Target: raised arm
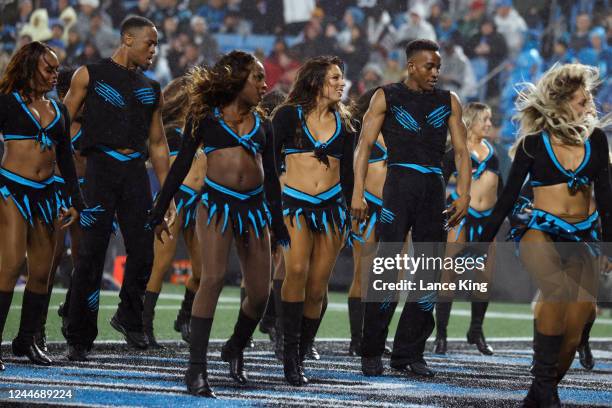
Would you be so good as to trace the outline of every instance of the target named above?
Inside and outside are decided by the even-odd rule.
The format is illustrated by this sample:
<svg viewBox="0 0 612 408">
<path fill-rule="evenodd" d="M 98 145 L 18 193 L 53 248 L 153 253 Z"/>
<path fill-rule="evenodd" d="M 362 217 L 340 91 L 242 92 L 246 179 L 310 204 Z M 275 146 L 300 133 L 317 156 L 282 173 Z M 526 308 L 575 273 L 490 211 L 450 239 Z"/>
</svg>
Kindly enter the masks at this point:
<svg viewBox="0 0 612 408">
<path fill-rule="evenodd" d="M 163 125 L 161 111 L 163 104 L 163 96 L 160 92 L 159 97 L 159 102 L 152 116 L 148 139 L 149 141 L 149 155 L 153 168 L 160 183 L 163 185 L 168 174 L 170 164 L 169 159 L 169 150 Z"/>
<path fill-rule="evenodd" d="M 89 83 L 89 74 L 86 66 L 83 66 L 76 70 L 72 77 L 70 87 L 65 97 L 63 102 L 68 111 L 70 118 L 75 118 L 77 114 L 84 102 L 86 96 Z"/>
<path fill-rule="evenodd" d="M 368 109 L 364 116 L 361 131 L 355 152 L 354 159 L 354 185 L 351 203 L 351 215 L 358 220 L 363 220 L 367 215 L 367 204 L 364 197 L 364 191 L 369 159 L 372 148 L 382 128 L 387 108 L 385 95 L 383 89 L 378 89 L 373 95 Z"/>
<path fill-rule="evenodd" d="M 453 201 L 448 211 L 451 215 L 448 221 L 448 226 L 452 228 L 458 224 L 466 215 L 469 207 L 470 199 L 471 175 L 471 161 L 467 145 L 467 130 L 462 119 L 462 108 L 459 99 L 455 93 L 451 92 L 451 114 L 449 118 L 449 127 L 454 154 L 455 167 L 458 171 L 456 192 L 459 196 L 457 200 Z"/>
</svg>

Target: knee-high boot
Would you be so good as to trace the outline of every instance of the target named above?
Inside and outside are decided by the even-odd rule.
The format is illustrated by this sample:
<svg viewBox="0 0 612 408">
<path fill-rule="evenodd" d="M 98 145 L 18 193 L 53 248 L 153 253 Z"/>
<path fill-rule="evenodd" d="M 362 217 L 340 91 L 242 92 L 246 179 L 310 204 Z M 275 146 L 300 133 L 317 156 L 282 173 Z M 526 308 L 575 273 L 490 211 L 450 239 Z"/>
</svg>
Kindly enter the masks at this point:
<svg viewBox="0 0 612 408">
<path fill-rule="evenodd" d="M 190 351 L 189 366 L 186 372 L 184 380 L 189 393 L 194 395 L 212 398 L 216 397 L 209 384 L 207 374 L 207 351 L 213 318 L 201 318 L 192 316 L 190 319 L 190 330 L 192 342 L 190 344 Z"/>
<path fill-rule="evenodd" d="M 290 385 L 297 386 L 301 386 L 307 384 L 308 380 L 304 375 L 300 355 L 300 343 L 302 332 L 302 320 L 303 316 L 304 302 L 288 302 L 282 301 L 282 308 L 284 343 L 283 363 L 285 378 Z"/>
<path fill-rule="evenodd" d="M 13 296 L 13 292 L 0 291 L 0 345 L 2 341 L 2 335 L 12 300 Z M 1 349 L 0 350 L 0 371 L 5 371 L 5 366 L 2 360 Z"/>
<path fill-rule="evenodd" d="M 544 335 L 536 331 L 534 341 L 534 364 L 532 371 L 534 378 L 528 393 L 523 402 L 523 407 L 561 407 L 557 389 L 557 384 L 559 357 L 560 350 L 563 339 L 563 335 L 553 335 L 555 336 Z"/>
<path fill-rule="evenodd" d="M 253 319 L 246 315 L 241 308 L 239 314 L 238 319 L 235 325 L 233 334 L 222 348 L 221 355 L 222 360 L 230 364 L 230 376 L 236 381 L 241 384 L 246 384 L 248 380 L 247 374 L 244 368 L 243 351 L 249 342 L 259 322 L 259 319 Z"/>
<path fill-rule="evenodd" d="M 24 291 L 19 332 L 17 336 L 12 343 L 12 350 L 14 355 L 19 357 L 26 356 L 34 364 L 46 366 L 50 365 L 52 362 L 46 354 L 37 347 L 35 340 L 35 335 L 39 332 L 43 314 L 45 310 L 45 306 L 47 299 L 47 294 L 40 294 L 34 293 L 26 289 Z"/>
</svg>

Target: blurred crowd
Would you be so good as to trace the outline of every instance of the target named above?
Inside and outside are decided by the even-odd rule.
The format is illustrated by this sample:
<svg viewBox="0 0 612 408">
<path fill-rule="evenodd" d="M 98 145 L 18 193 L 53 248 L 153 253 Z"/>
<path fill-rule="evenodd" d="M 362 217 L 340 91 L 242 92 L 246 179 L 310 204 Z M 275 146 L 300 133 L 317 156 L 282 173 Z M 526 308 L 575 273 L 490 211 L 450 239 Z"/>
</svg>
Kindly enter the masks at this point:
<svg viewBox="0 0 612 408">
<path fill-rule="evenodd" d="M 482 100 L 493 106 L 499 136 L 510 142 L 516 130 L 511 120 L 516 89 L 523 81 L 533 81 L 553 63 L 575 61 L 599 67 L 603 81 L 596 98 L 599 111 L 610 112 L 612 104 L 612 86 L 606 71 L 612 67 L 612 51 L 609 46 L 612 32 L 612 16 L 608 0 L 398 0 L 19 0 L 4 0 L 0 5 L 0 73 L 17 47 L 34 40 L 43 41 L 53 46 L 65 67 L 76 67 L 111 55 L 119 40 L 118 27 L 126 15 L 135 14 L 149 18 L 157 25 L 160 35 L 160 43 L 155 62 L 147 74 L 156 79 L 163 85 L 198 64 L 212 64 L 219 54 L 237 48 L 253 52 L 264 62 L 269 87 L 287 91 L 301 62 L 310 57 L 323 54 L 337 54 L 346 62 L 347 97 L 355 97 L 372 87 L 402 79 L 405 60 L 403 46 L 414 38 L 426 38 L 438 41 L 441 45 L 442 65 L 439 86 L 456 92 L 463 101 Z"/>
</svg>

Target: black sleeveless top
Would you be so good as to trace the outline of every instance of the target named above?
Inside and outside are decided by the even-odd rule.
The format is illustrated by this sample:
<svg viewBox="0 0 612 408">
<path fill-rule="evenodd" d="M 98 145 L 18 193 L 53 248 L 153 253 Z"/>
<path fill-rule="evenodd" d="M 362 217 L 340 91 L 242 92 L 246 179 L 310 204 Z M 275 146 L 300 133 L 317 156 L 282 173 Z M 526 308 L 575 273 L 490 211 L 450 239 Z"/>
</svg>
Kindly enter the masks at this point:
<svg viewBox="0 0 612 408">
<path fill-rule="evenodd" d="M 426 166 L 440 167 L 444 155 L 448 128 L 448 119 L 451 114 L 451 97 L 449 91 L 435 89 L 430 92 L 418 92 L 411 90 L 403 83 L 399 82 L 381 87 L 385 95 L 387 110 L 381 131 L 388 151 L 388 164 L 403 163 L 408 163 Z"/>
<path fill-rule="evenodd" d="M 141 153 L 143 157 L 147 156 L 147 141 L 153 112 L 157 109 L 160 98 L 160 87 L 157 82 L 146 77 L 140 69 L 130 70 L 114 62 L 109 58 L 96 63 L 87 65 L 89 76 L 89 83 L 84 103 L 83 126 L 83 136 L 81 142 L 81 152 L 86 155 L 92 148 L 98 145 L 103 145 L 114 149 L 129 148 Z"/>
</svg>

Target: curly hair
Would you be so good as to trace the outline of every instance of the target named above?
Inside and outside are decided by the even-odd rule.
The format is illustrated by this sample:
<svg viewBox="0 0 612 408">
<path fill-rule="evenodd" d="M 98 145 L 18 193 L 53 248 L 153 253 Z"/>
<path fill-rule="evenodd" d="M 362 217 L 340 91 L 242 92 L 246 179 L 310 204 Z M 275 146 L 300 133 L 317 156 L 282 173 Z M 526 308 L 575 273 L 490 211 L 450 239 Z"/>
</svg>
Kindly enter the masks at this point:
<svg viewBox="0 0 612 408">
<path fill-rule="evenodd" d="M 593 108 L 593 115 L 589 114 L 576 118 L 569 103 L 573 95 L 578 89 L 583 88 L 589 95 L 599 82 L 599 72 L 597 68 L 581 64 L 554 64 L 542 77 L 536 84 L 528 83 L 518 84 L 523 87 L 518 92 L 516 104 L 517 113 L 514 118 L 520 122 L 519 137 L 510 151 L 512 157 L 518 146 L 523 143 L 525 136 L 545 131 L 561 139 L 563 143 L 571 145 L 581 145 L 589 136 L 595 127 L 602 125 Z"/>
<path fill-rule="evenodd" d="M 37 41 L 33 41 L 21 47 L 12 57 L 7 66 L 4 74 L 0 80 L 0 94 L 8 94 L 15 91 L 21 91 L 27 102 L 30 102 L 30 96 L 34 90 L 31 85 L 32 80 L 40 77 L 38 70 L 38 66 L 39 58 L 48 53 L 56 54 L 48 45 Z"/>
<path fill-rule="evenodd" d="M 189 95 L 187 89 L 189 79 L 186 75 L 176 78 L 166 85 L 162 92 L 164 101 L 161 112 L 163 122 L 166 129 L 173 128 L 183 128 L 185 123 L 186 116 L 189 105 Z"/>
<path fill-rule="evenodd" d="M 307 60 L 299 69 L 295 80 L 287 98 L 281 106 L 289 105 L 294 106 L 301 105 L 305 116 L 316 107 L 317 100 L 321 93 L 325 85 L 326 76 L 329 68 L 335 65 L 342 69 L 343 67 L 343 61 L 339 58 L 335 56 L 319 56 Z M 351 131 L 355 130 L 352 122 L 351 115 L 348 108 L 342 102 L 338 102 L 334 108 L 339 114 L 346 128 Z M 295 135 L 297 146 L 303 146 L 304 138 L 301 127 L 298 127 Z"/>
<path fill-rule="evenodd" d="M 56 87 L 57 94 L 59 99 L 61 100 L 65 97 L 68 92 L 70 87 L 71 81 L 73 75 L 76 70 L 74 69 L 70 69 L 66 70 L 59 71 L 58 77 L 58 81 Z"/>
<path fill-rule="evenodd" d="M 188 117 L 196 123 L 216 107 L 223 107 L 235 100 L 246 84 L 253 65 L 257 60 L 252 54 L 236 50 L 222 56 L 212 67 L 196 66 L 189 72 L 187 88 L 189 96 L 189 102 Z M 254 107 L 262 117 L 265 116 L 259 107 Z M 194 133 L 197 126 L 193 127 Z"/>
</svg>

